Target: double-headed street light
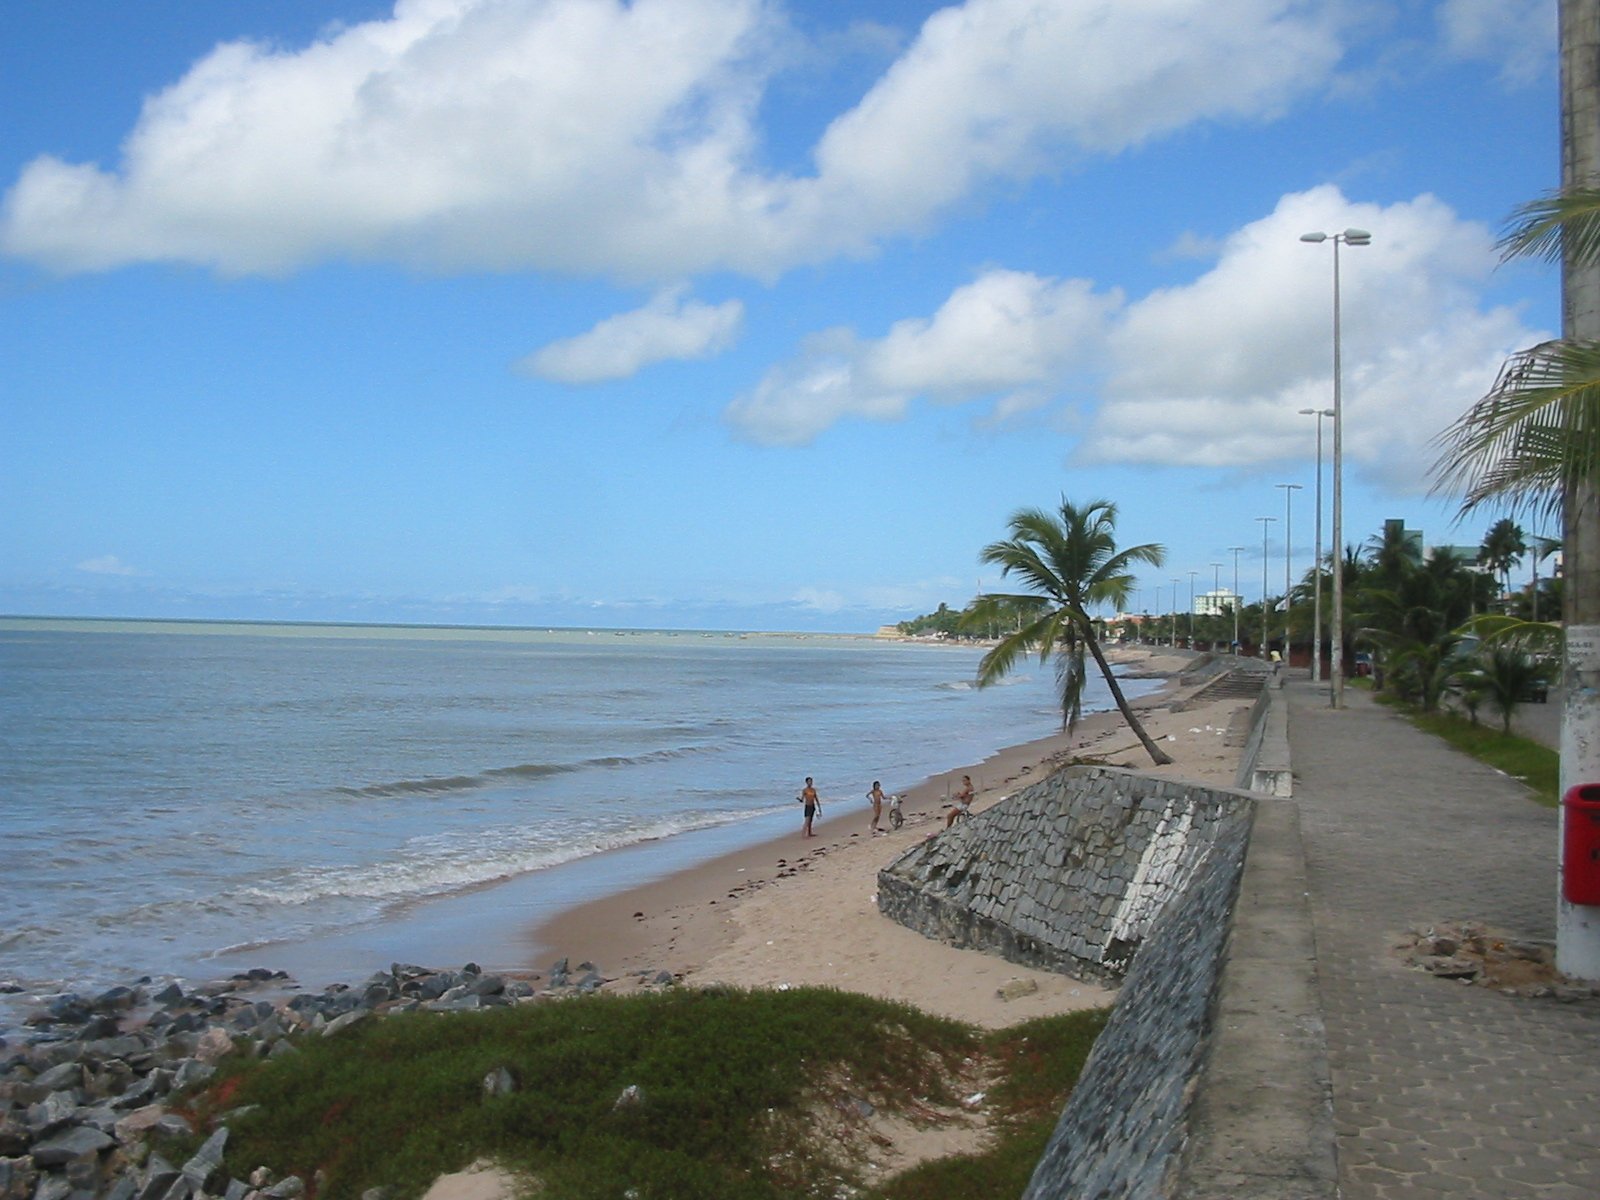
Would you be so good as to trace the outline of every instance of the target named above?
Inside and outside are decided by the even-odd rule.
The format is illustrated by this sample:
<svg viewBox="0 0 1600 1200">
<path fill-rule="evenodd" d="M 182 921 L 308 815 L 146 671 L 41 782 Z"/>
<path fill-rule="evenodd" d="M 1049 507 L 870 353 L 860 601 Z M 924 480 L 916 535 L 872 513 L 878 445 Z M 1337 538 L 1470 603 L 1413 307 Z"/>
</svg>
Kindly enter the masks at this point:
<svg viewBox="0 0 1600 1200">
<path fill-rule="evenodd" d="M 1268 628 L 1268 599 L 1267 595 L 1268 585 L 1267 571 L 1268 567 L 1268 536 L 1270 523 L 1274 523 L 1277 518 L 1270 516 L 1255 518 L 1263 523 L 1263 565 L 1262 606 L 1262 635 L 1260 649 L 1260 655 L 1264 660 L 1267 656 Z"/>
<path fill-rule="evenodd" d="M 1331 241 L 1333 245 L 1333 460 L 1332 532 L 1335 566 L 1333 571 L 1332 616 L 1331 707 L 1343 707 L 1342 447 L 1340 270 L 1339 245 L 1365 246 L 1371 243 L 1371 234 L 1367 231 L 1351 228 L 1336 234 L 1317 232 L 1300 235 L 1303 242 L 1318 243 Z"/>
<path fill-rule="evenodd" d="M 1322 514 L 1322 421 L 1324 417 L 1333 417 L 1333 409 L 1298 409 L 1299 415 L 1314 415 L 1317 419 L 1315 501 L 1316 507 L 1314 561 L 1314 578 L 1313 649 L 1310 678 L 1313 685 L 1320 680 L 1321 643 L 1322 631 L 1321 602 Z"/>
</svg>

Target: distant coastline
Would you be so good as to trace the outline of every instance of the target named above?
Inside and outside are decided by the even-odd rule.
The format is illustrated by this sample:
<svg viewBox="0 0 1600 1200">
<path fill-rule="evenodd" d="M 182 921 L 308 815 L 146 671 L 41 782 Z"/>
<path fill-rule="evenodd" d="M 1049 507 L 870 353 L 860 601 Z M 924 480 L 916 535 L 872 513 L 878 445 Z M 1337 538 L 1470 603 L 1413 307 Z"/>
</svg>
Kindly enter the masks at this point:
<svg viewBox="0 0 1600 1200">
<path fill-rule="evenodd" d="M 596 627 L 549 625 L 500 625 L 398 622 L 295 621 L 267 619 L 239 619 L 152 617 L 59 616 L 28 614 L 0 614 L 0 633 L 7 630 L 29 632 L 162 632 L 223 635 L 246 631 L 268 636 L 413 636 L 431 634 L 454 638 L 492 640 L 527 635 L 580 635 L 751 638 L 833 639 L 853 641 L 881 640 L 876 633 L 766 630 Z"/>
</svg>

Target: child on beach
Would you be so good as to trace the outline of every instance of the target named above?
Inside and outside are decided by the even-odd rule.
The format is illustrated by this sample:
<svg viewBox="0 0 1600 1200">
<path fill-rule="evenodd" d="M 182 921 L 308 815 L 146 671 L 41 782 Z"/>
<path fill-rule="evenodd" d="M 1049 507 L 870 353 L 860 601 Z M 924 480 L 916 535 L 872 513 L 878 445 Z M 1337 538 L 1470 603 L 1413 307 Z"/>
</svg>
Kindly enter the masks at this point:
<svg viewBox="0 0 1600 1200">
<path fill-rule="evenodd" d="M 964 775 L 961 789 L 957 793 L 955 797 L 955 805 L 951 810 L 947 818 L 947 828 L 951 827 L 958 818 L 964 818 L 970 815 L 970 807 L 974 794 L 973 784 L 970 775 Z"/>
<path fill-rule="evenodd" d="M 821 808 L 819 796 L 814 786 L 812 777 L 806 777 L 804 787 L 796 799 L 804 805 L 804 836 L 808 838 L 814 836 L 813 829 L 813 821 L 815 816 L 820 813 Z"/>
<path fill-rule="evenodd" d="M 871 790 L 867 793 L 867 797 L 872 807 L 872 819 L 870 828 L 873 836 L 886 832 L 880 829 L 880 822 L 885 796 L 881 789 L 880 782 L 875 780 L 872 785 Z"/>
</svg>

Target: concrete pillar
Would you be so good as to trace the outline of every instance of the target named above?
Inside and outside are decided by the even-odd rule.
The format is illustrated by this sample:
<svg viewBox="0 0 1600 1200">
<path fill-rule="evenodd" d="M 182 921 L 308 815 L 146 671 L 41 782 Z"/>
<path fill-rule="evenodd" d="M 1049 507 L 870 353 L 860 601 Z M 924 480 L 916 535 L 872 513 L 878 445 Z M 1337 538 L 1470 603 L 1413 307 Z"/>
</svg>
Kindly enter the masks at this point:
<svg viewBox="0 0 1600 1200">
<path fill-rule="evenodd" d="M 1563 675 L 1565 697 L 1560 751 L 1562 792 L 1579 783 L 1600 782 L 1600 492 L 1588 485 L 1570 489 L 1564 505 L 1564 605 L 1567 636 Z M 1600 186 L 1600 0 L 1560 0 L 1562 187 Z M 1570 905 L 1557 893 L 1557 969 L 1580 980 L 1600 980 L 1600 907 Z M 1563 337 L 1570 341 L 1600 342 L 1600 263 L 1575 263 L 1569 259 L 1563 265 Z"/>
</svg>

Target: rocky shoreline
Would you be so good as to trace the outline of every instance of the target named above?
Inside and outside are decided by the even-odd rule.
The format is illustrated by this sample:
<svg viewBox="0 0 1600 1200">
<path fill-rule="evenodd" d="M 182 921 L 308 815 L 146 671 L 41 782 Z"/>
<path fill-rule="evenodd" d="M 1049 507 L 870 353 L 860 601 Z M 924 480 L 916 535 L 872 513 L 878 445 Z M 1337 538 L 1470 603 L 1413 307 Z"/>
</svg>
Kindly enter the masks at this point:
<svg viewBox="0 0 1600 1200">
<path fill-rule="evenodd" d="M 188 990 L 176 983 L 117 986 L 91 997 L 69 991 L 43 999 L 23 1020 L 23 1029 L 0 1034 L 0 1200 L 295 1200 L 318 1182 L 274 1175 L 258 1166 L 240 1180 L 223 1167 L 232 1111 L 201 1130 L 184 1111 L 180 1099 L 212 1078 L 221 1059 L 239 1053 L 267 1059 L 297 1053 L 297 1040 L 335 1035 L 359 1022 L 405 1011 L 464 1012 L 590 994 L 610 981 L 589 961 L 574 968 L 563 958 L 544 973 L 510 975 L 487 973 L 471 962 L 456 971 L 395 964 L 358 985 L 335 984 L 318 993 L 302 992 L 286 974 L 259 968 Z M 162 1154 L 164 1143 L 202 1135 L 207 1139 L 178 1165 Z M 671 986 L 677 980 L 668 972 L 634 971 L 629 982 L 643 988 Z"/>
</svg>

